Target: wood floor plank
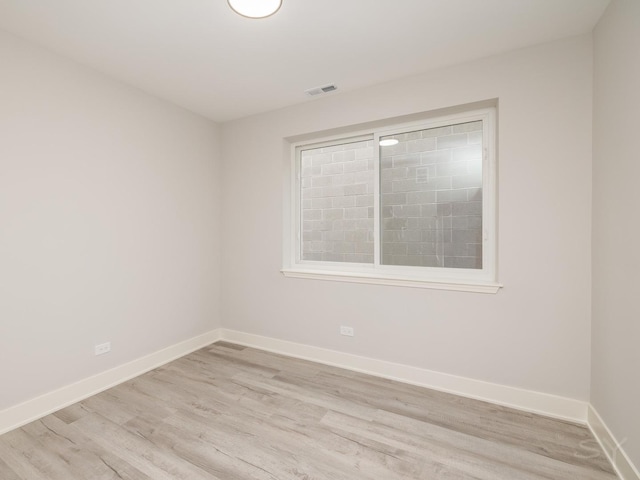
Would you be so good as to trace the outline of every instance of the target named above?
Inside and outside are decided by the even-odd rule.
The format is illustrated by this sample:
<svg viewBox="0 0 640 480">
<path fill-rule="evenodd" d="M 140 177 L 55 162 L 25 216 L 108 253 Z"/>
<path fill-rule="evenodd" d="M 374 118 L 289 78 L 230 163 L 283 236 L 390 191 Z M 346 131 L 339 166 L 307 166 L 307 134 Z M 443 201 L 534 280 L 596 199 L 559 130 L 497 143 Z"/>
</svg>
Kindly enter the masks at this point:
<svg viewBox="0 0 640 480">
<path fill-rule="evenodd" d="M 0 478 L 4 480 L 19 480 L 25 476 L 20 476 L 0 457 Z"/>
<path fill-rule="evenodd" d="M 0 445 L 0 457 L 21 476 L 31 479 L 62 480 L 69 478 L 73 478 L 74 474 L 70 469 L 64 459 L 58 457 L 43 446 L 41 442 L 37 439 L 25 432 L 25 428 L 21 428 L 3 435 Z"/>
<path fill-rule="evenodd" d="M 87 414 L 92 413 L 81 403 L 77 403 L 65 408 L 58 411 L 53 414 L 54 415 L 63 421 L 68 424 L 72 423 Z"/>
<path fill-rule="evenodd" d="M 38 438 L 41 448 L 62 459 L 74 477 L 89 478 L 97 480 L 110 480 L 114 478 L 114 471 L 97 456 L 91 452 L 77 446 L 73 441 L 66 437 L 47 427 L 45 423 L 40 420 L 23 427 L 24 432 L 31 436 L 31 438 Z"/>
<path fill-rule="evenodd" d="M 610 480 L 612 475 L 588 468 L 574 466 L 561 461 L 533 454 L 525 449 L 514 448 L 508 445 L 497 445 L 494 441 L 482 439 L 426 423 L 419 425 L 414 422 L 406 422 L 404 418 L 398 418 L 396 423 L 387 425 L 376 422 L 364 422 L 360 419 L 352 418 L 330 411 L 322 422 L 340 431 L 354 435 L 361 439 L 383 441 L 399 449 L 436 458 L 446 458 L 451 455 L 446 464 L 454 464 L 465 471 L 487 480 L 498 478 L 516 478 L 524 480 L 535 480 L 543 478 L 564 478 L 569 474 L 578 474 L 578 478 L 585 480 Z"/>
<path fill-rule="evenodd" d="M 106 450 L 117 451 L 120 456 L 129 463 L 147 475 L 157 480 L 202 480 L 212 478 L 196 466 L 183 459 L 170 450 L 158 448 L 149 440 L 128 430 L 98 414 L 93 414 L 84 417 L 76 422 L 75 427 L 80 429 L 92 440 Z"/>
<path fill-rule="evenodd" d="M 377 466 L 377 462 L 371 462 L 365 455 L 357 456 L 347 456 L 335 452 L 332 444 L 319 442 L 319 438 L 307 430 L 302 432 L 283 427 L 274 422 L 266 423 L 256 416 L 246 415 L 241 418 L 233 414 L 225 414 L 216 418 L 215 428 L 210 428 L 196 412 L 190 411 L 183 411 L 179 421 L 194 428 L 200 429 L 202 439 L 218 446 L 231 455 L 241 455 L 249 464 L 261 466 L 277 478 L 331 478 L 349 480 L 356 478 L 367 480 L 376 480 L 380 477 L 377 472 L 372 472 Z M 358 475 L 354 477 L 354 463 L 357 459 Z M 396 477 L 404 479 L 404 475 Z"/>
<path fill-rule="evenodd" d="M 177 360 L 0 437 L 0 480 L 15 480 L 411 480 L 616 480 L 615 474 L 587 427 L 462 397 L 223 342 L 218 342 Z"/>
<path fill-rule="evenodd" d="M 323 392 L 333 390 L 336 396 L 360 405 L 368 405 L 375 409 L 397 414 L 399 418 L 410 418 L 419 422 L 427 422 L 480 438 L 498 439 L 502 443 L 516 446 L 544 456 L 548 452 L 568 463 L 581 464 L 585 461 L 575 454 L 582 443 L 592 438 L 590 432 L 581 426 L 565 422 L 562 429 L 557 429 L 560 421 L 491 404 L 459 397 L 441 392 L 437 395 L 429 396 L 405 393 L 397 398 L 385 396 L 372 396 L 370 386 L 353 378 L 348 384 L 335 379 L 333 375 L 321 373 L 311 378 L 278 375 L 272 380 L 298 385 L 306 390 Z M 589 460 L 594 468 L 606 471 L 611 469 L 606 457 L 600 456 Z"/>
<path fill-rule="evenodd" d="M 124 460 L 114 452 L 104 448 L 92 441 L 82 430 L 63 422 L 55 415 L 50 415 L 41 419 L 40 422 L 53 432 L 62 437 L 66 438 L 80 449 L 83 455 L 83 462 L 85 455 L 89 457 L 94 456 L 108 468 L 113 472 L 112 478 L 124 480 L 154 480 L 129 463 Z"/>
</svg>

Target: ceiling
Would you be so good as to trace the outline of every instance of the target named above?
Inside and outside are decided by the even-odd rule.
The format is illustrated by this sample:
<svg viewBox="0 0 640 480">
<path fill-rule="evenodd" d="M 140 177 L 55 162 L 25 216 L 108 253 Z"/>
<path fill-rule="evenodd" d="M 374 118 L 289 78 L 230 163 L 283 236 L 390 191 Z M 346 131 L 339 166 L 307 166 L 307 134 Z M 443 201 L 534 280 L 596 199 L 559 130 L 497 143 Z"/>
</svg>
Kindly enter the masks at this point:
<svg viewBox="0 0 640 480">
<path fill-rule="evenodd" d="M 0 27 L 8 31 L 132 85 L 217 121 L 226 121 L 311 100 L 303 90 L 331 83 L 338 85 L 339 90 L 331 95 L 510 50 L 591 31 L 611 0 L 285 0 L 280 11 L 268 19 L 252 20 L 234 14 L 223 0 L 0 0 Z"/>
</svg>

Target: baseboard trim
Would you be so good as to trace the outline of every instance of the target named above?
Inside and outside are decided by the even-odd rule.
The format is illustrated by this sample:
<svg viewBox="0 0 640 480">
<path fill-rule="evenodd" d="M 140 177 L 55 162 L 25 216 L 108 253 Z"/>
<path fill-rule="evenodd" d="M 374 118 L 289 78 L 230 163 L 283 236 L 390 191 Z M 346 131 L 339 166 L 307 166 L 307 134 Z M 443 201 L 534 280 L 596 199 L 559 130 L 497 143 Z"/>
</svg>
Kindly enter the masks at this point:
<svg viewBox="0 0 640 480">
<path fill-rule="evenodd" d="M 4 410 L 0 411 L 0 434 L 5 433 L 147 372 L 217 341 L 222 340 L 271 352 L 386 378 L 510 407 L 525 411 L 584 424 L 587 423 L 587 403 L 578 400 L 447 374 L 420 368 L 272 338 L 228 329 L 216 329 L 53 391 Z M 616 445 L 612 436 L 594 410 L 589 409 L 589 423 L 600 442 Z M 630 473 L 635 470 L 623 451 Z M 625 479 L 640 480 L 639 476 L 623 477 Z"/>
<path fill-rule="evenodd" d="M 489 402 L 551 417 L 583 424 L 587 423 L 587 402 L 463 377 L 437 372 L 415 367 L 321 348 L 227 329 L 221 329 L 222 340 L 267 351 L 381 377 Z"/>
<path fill-rule="evenodd" d="M 31 422 L 126 381 L 156 368 L 217 341 L 221 340 L 221 329 L 216 329 L 168 347 L 132 361 L 58 389 L 11 407 L 0 412 L 0 435 Z"/>
<path fill-rule="evenodd" d="M 623 447 L 623 442 L 618 441 L 593 406 L 589 404 L 588 413 L 588 424 L 593 434 L 613 466 L 621 480 L 640 480 L 640 473 L 628 456 Z"/>
</svg>

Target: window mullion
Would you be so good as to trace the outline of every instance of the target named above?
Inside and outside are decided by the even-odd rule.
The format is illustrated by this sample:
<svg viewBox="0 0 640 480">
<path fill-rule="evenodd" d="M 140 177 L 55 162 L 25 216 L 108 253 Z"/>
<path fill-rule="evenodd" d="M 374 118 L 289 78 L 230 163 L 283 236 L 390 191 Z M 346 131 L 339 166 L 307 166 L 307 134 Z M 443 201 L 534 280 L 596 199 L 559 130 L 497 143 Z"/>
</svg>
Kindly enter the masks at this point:
<svg viewBox="0 0 640 480">
<path fill-rule="evenodd" d="M 379 145 L 380 137 L 380 133 L 374 133 L 373 146 L 374 154 L 373 158 L 374 176 L 374 233 L 374 269 L 380 268 L 381 260 L 381 218 L 380 185 L 380 150 Z"/>
<path fill-rule="evenodd" d="M 292 240 L 294 247 L 293 252 L 293 260 L 294 264 L 299 263 L 302 257 L 302 223 L 301 186 L 302 188 L 301 179 L 301 149 L 297 148 L 295 151 L 294 162 L 293 166 L 295 175 L 292 180 L 292 187 L 295 205 L 295 208 L 293 212 L 294 217 L 292 220 L 295 226 L 294 237 Z"/>
</svg>

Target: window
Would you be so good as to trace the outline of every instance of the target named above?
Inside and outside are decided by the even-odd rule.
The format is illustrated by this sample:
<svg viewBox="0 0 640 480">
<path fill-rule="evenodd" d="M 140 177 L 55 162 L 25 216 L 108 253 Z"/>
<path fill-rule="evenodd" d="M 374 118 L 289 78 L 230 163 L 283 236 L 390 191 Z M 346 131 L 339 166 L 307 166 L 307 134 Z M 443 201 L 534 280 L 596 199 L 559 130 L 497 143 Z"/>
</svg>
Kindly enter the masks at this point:
<svg viewBox="0 0 640 480">
<path fill-rule="evenodd" d="M 453 289 L 495 293 L 500 286 L 496 283 L 495 142 L 495 111 L 491 108 L 411 124 L 393 125 L 363 133 L 293 145 L 291 208 L 291 247 L 286 254 L 284 273 L 289 276 Z"/>
</svg>

